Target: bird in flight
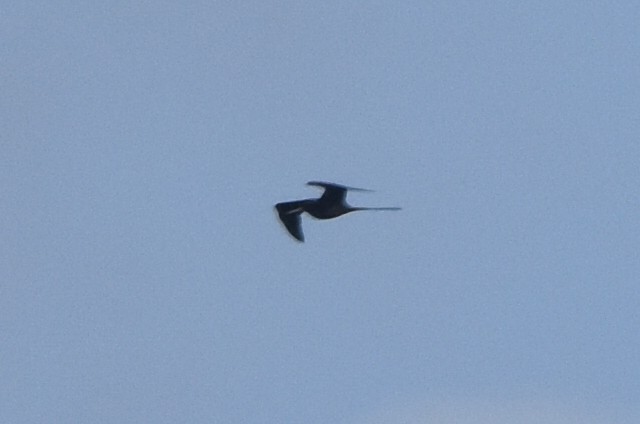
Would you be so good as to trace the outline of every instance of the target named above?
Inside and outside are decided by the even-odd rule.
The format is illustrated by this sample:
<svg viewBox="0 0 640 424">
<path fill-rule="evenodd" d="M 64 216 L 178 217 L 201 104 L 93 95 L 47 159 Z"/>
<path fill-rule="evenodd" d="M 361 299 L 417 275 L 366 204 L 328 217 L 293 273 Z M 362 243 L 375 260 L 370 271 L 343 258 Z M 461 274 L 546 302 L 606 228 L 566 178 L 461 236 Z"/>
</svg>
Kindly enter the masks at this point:
<svg viewBox="0 0 640 424">
<path fill-rule="evenodd" d="M 369 210 L 399 210 L 402 208 L 396 207 L 353 207 L 347 204 L 346 199 L 347 190 L 355 191 L 370 192 L 371 190 L 345 186 L 326 182 L 311 181 L 306 184 L 323 188 L 324 192 L 320 198 L 306 199 L 279 203 L 275 205 L 277 211 L 280 219 L 290 234 L 298 241 L 304 242 L 304 236 L 301 225 L 301 214 L 305 212 L 317 219 L 328 219 L 335 218 L 354 211 Z"/>
</svg>

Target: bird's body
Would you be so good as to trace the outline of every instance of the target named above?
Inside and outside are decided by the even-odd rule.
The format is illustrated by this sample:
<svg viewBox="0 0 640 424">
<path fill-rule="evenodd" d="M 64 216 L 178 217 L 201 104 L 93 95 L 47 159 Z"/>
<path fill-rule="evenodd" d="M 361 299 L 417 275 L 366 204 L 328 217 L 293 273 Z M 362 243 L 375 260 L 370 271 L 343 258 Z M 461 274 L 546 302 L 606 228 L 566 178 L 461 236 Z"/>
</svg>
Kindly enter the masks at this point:
<svg viewBox="0 0 640 424">
<path fill-rule="evenodd" d="M 347 204 L 346 199 L 346 194 L 348 190 L 355 191 L 371 191 L 369 190 L 345 186 L 331 183 L 313 181 L 306 183 L 309 185 L 322 187 L 325 191 L 320 198 L 308 199 L 279 203 L 275 205 L 279 215 L 280 219 L 292 236 L 301 242 L 305 241 L 301 226 L 301 214 L 305 212 L 317 219 L 331 219 L 354 211 L 365 210 L 398 210 L 401 208 L 393 207 L 372 208 L 362 207 L 353 207 Z"/>
</svg>

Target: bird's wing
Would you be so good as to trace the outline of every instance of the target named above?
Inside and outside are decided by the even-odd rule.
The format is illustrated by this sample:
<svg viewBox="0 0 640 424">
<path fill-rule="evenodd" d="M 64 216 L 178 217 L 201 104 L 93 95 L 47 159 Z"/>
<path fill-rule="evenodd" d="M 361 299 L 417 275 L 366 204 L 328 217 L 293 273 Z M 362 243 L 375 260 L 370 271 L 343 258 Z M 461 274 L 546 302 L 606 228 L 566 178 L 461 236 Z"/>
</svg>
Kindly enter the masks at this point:
<svg viewBox="0 0 640 424">
<path fill-rule="evenodd" d="M 304 236 L 301 225 L 301 217 L 302 209 L 299 202 L 293 201 L 295 202 L 285 202 L 276 204 L 275 206 L 278 212 L 279 217 L 281 221 L 290 234 L 297 240 L 304 243 Z"/>
<path fill-rule="evenodd" d="M 344 201 L 346 197 L 347 190 L 358 191 L 371 191 L 371 190 L 353 187 L 346 186 L 338 184 L 316 181 L 311 181 L 306 184 L 308 185 L 321 187 L 325 189 L 325 191 L 321 197 L 322 202 L 335 203 L 340 203 Z"/>
</svg>

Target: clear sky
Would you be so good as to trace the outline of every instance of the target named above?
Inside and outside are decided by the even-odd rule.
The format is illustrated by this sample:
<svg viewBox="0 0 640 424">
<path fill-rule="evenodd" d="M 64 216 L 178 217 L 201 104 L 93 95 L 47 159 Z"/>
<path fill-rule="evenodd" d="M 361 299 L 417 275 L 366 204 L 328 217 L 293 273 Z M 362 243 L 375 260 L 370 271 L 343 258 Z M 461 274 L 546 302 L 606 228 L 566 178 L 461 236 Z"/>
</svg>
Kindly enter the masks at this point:
<svg viewBox="0 0 640 424">
<path fill-rule="evenodd" d="M 0 7 L 0 423 L 241 423 L 256 424 L 539 423 L 636 424 L 640 420 L 640 3 L 636 1 L 331 1 L 295 1 L 12 1 Z M 304 185 L 309 180 L 331 181 L 376 190 L 348 196 L 355 206 L 403 206 L 402 212 L 360 212 L 329 221 L 303 220 L 307 242 L 300 245 L 283 230 L 272 208 L 276 202 L 317 196 L 321 191 Z"/>
</svg>

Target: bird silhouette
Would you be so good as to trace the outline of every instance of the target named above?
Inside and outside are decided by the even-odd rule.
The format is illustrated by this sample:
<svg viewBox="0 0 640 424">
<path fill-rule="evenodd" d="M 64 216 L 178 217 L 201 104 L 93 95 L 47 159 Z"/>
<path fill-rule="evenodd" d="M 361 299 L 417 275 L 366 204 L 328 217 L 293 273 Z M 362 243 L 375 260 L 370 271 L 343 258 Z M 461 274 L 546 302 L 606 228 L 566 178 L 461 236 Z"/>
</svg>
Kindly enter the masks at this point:
<svg viewBox="0 0 640 424">
<path fill-rule="evenodd" d="M 307 185 L 320 187 L 324 188 L 324 192 L 320 198 L 307 199 L 301 200 L 277 203 L 275 207 L 278 213 L 280 219 L 290 234 L 298 241 L 304 242 L 304 236 L 301 225 L 301 214 L 305 212 L 317 219 L 331 219 L 354 211 L 369 210 L 399 210 L 402 208 L 396 207 L 354 207 L 347 204 L 346 199 L 347 191 L 353 191 L 370 192 L 373 190 L 351 187 L 332 183 L 313 181 L 309 181 Z"/>
</svg>

